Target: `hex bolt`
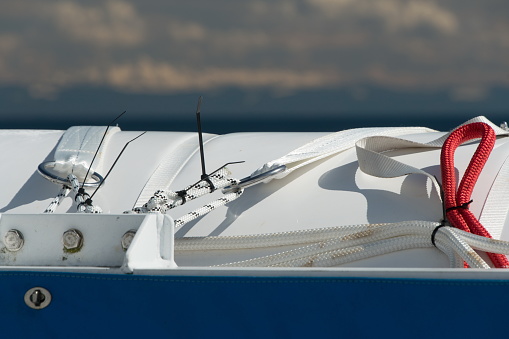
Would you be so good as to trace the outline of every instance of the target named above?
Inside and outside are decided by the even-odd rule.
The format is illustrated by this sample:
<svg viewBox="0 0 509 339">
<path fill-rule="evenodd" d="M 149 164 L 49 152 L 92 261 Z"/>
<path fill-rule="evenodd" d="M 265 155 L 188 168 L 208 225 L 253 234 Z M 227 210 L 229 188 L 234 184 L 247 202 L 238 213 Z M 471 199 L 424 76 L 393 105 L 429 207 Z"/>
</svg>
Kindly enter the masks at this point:
<svg viewBox="0 0 509 339">
<path fill-rule="evenodd" d="M 4 236 L 4 244 L 7 250 L 12 252 L 20 250 L 23 247 L 24 243 L 24 239 L 22 234 L 20 231 L 14 229 L 8 230 Z"/>
<path fill-rule="evenodd" d="M 121 244 L 124 251 L 126 251 L 129 247 L 136 233 L 136 231 L 134 230 L 129 230 L 122 236 L 121 240 Z"/>
<path fill-rule="evenodd" d="M 75 229 L 70 229 L 63 233 L 62 240 L 64 248 L 65 249 L 69 251 L 76 251 L 80 249 L 83 245 L 83 236 L 81 232 Z"/>
</svg>

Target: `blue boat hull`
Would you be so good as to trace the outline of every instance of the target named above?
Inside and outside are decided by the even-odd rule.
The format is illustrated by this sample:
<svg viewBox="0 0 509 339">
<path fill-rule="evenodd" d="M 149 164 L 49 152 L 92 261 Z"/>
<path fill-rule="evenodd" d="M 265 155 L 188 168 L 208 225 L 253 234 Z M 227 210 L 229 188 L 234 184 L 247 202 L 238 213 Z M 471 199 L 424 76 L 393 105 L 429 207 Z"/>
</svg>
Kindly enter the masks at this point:
<svg viewBox="0 0 509 339">
<path fill-rule="evenodd" d="M 509 280 L 436 280 L 414 279 L 266 277 L 191 277 L 29 272 L 1 272 L 0 277 L 2 311 L 0 316 L 3 337 L 36 338 L 140 338 L 155 335 L 171 338 L 292 338 L 301 337 L 324 338 L 367 338 L 371 337 L 412 338 L 479 336 L 484 338 L 507 335 L 505 310 L 509 302 Z M 35 286 L 44 287 L 52 293 L 53 300 L 47 308 L 38 311 L 27 307 L 23 298 L 26 291 Z"/>
</svg>

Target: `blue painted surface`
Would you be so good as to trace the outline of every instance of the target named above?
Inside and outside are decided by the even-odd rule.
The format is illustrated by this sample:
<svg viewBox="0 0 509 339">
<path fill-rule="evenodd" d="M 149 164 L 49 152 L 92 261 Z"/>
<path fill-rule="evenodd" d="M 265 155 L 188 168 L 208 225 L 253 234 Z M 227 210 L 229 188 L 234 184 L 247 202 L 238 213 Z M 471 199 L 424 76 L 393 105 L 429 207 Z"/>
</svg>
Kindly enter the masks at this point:
<svg viewBox="0 0 509 339">
<path fill-rule="evenodd" d="M 377 337 L 403 338 L 458 337 L 507 337 L 508 330 L 505 326 L 509 301 L 509 281 L 487 281 L 402 279 L 330 278 L 209 277 L 182 277 L 16 272 L 1 272 L 0 276 L 1 306 L 1 334 L 3 338 L 146 338 L 157 333 L 163 338 L 370 338 Z M 32 310 L 25 305 L 23 298 L 26 291 L 35 286 L 46 287 L 52 294 L 54 301 L 44 310 Z"/>
</svg>

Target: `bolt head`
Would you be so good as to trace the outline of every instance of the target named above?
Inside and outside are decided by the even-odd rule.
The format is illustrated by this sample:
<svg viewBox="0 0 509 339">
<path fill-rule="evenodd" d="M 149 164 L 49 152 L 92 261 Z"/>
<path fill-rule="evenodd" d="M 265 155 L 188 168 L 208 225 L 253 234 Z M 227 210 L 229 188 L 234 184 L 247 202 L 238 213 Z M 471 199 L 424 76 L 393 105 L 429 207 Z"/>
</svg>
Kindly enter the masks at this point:
<svg viewBox="0 0 509 339">
<path fill-rule="evenodd" d="M 77 250 L 81 248 L 83 244 L 83 236 L 80 231 L 79 231 L 75 229 L 71 229 L 63 233 L 63 235 L 62 240 L 64 248 L 68 250 Z"/>
<path fill-rule="evenodd" d="M 13 229 L 8 231 L 7 231 L 5 235 L 4 236 L 4 244 L 7 250 L 10 251 L 17 251 L 21 249 L 23 247 L 24 243 L 24 239 L 22 233 L 17 230 Z"/>
<path fill-rule="evenodd" d="M 122 236 L 121 243 L 123 249 L 126 250 L 128 249 L 136 233 L 136 231 L 134 230 L 129 230 Z"/>
</svg>

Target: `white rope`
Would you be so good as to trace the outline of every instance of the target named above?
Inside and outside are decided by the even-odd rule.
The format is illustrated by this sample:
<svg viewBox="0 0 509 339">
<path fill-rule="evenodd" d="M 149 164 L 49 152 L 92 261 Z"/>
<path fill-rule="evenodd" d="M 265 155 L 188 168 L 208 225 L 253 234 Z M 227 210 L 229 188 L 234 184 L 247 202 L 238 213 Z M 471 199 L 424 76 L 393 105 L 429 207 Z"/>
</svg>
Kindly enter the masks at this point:
<svg viewBox="0 0 509 339">
<path fill-rule="evenodd" d="M 67 195 L 71 192 L 71 188 L 65 185 L 63 185 L 57 196 L 53 199 L 49 205 L 43 213 L 54 213 L 60 204 Z"/>
<path fill-rule="evenodd" d="M 227 177 L 232 173 L 225 167 L 208 176 L 209 181 L 203 179 L 181 191 L 160 190 L 156 191 L 150 199 L 141 207 L 135 208 L 132 210 L 136 213 L 140 213 L 159 212 L 164 214 L 167 211 L 204 195 L 208 194 L 217 189 L 236 184 L 239 181 Z M 213 188 L 211 185 L 212 182 Z"/>
<path fill-rule="evenodd" d="M 228 186 L 237 185 L 239 180 L 227 177 L 232 174 L 225 166 L 217 171 L 209 175 L 205 178 L 181 191 L 172 191 L 160 190 L 156 191 L 152 197 L 141 207 L 134 208 L 131 212 L 138 213 L 166 213 L 168 210 L 173 209 L 187 202 Z M 174 221 L 176 228 L 180 227 L 191 221 L 203 216 L 220 207 L 238 198 L 243 192 L 243 190 L 239 190 L 227 194 L 193 211 L 188 213 Z"/>
<path fill-rule="evenodd" d="M 273 233 L 251 235 L 233 236 L 184 237 L 175 239 L 175 251 L 226 250 L 250 249 L 274 247 L 303 244 L 308 244 L 316 242 L 321 242 L 336 238 L 355 235 L 356 236 L 362 236 L 366 233 L 374 232 L 377 229 L 386 225 L 395 225 L 393 224 L 364 224 L 360 225 L 351 225 L 320 228 Z"/>
<path fill-rule="evenodd" d="M 67 177 L 71 187 L 64 185 L 56 197 L 52 201 L 43 213 L 54 213 L 59 205 L 68 194 L 72 191 L 76 194 L 75 199 L 77 206 L 77 211 L 81 213 L 102 213 L 102 209 L 98 206 L 94 206 L 89 202 L 86 201 L 91 197 L 85 192 L 80 192 L 80 184 L 77 177 L 73 174 L 69 174 Z"/>
<path fill-rule="evenodd" d="M 303 257 L 288 261 L 269 265 L 273 267 L 330 267 L 382 255 L 398 251 L 415 248 L 429 247 L 429 240 L 422 236 L 418 237 L 405 236 L 396 238 L 382 240 L 362 246 L 355 246 L 347 248 L 341 248 L 336 250 L 318 254 L 311 257 Z"/>
<path fill-rule="evenodd" d="M 72 186 L 72 190 L 76 193 L 75 200 L 77 203 L 77 208 L 78 212 L 83 213 L 102 213 L 102 209 L 98 206 L 91 205 L 90 196 L 85 192 L 80 192 L 80 184 L 77 177 L 73 174 L 69 174 L 67 178 Z"/>
<path fill-rule="evenodd" d="M 411 248 L 428 248 L 433 246 L 431 239 L 433 232 L 440 223 L 425 221 L 409 221 L 389 224 L 373 224 L 353 225 L 267 234 L 236 236 L 199 237 L 179 238 L 175 239 L 175 251 L 199 251 L 265 248 L 303 244 L 309 244 L 292 250 L 242 261 L 229 263 L 217 266 L 250 267 L 291 266 L 335 266 L 375 256 Z M 463 262 L 467 262 L 470 267 L 477 268 L 488 268 L 490 267 L 473 249 L 494 253 L 509 254 L 509 242 L 482 237 L 451 227 L 439 227 L 435 233 L 435 246 L 448 257 L 451 267 L 463 267 Z"/>
<path fill-rule="evenodd" d="M 245 190 L 238 190 L 238 191 L 226 194 L 220 198 L 193 211 L 186 214 L 178 219 L 174 220 L 175 228 L 178 228 L 193 220 L 205 215 L 217 208 L 226 204 L 240 197 Z"/>
<path fill-rule="evenodd" d="M 343 236 L 313 243 L 306 246 L 283 252 L 242 261 L 229 263 L 217 266 L 247 267 L 318 266 L 335 266 L 380 255 L 412 248 L 423 248 L 434 247 L 431 240 L 432 234 L 439 223 L 423 221 L 409 221 L 400 223 L 373 225 L 357 225 L 317 230 L 289 232 L 281 233 L 275 237 L 281 238 L 288 234 L 295 244 L 307 241 L 306 236 L 312 234 L 324 237 L 338 231 L 342 228 L 351 233 Z M 450 227 L 440 227 L 435 234 L 435 245 L 448 257 L 452 267 L 462 267 L 464 260 L 471 268 L 491 268 L 471 247 L 485 251 L 500 253 L 509 253 L 509 242 L 485 238 Z M 218 249 L 218 242 L 226 245 L 233 237 L 208 237 L 213 239 L 201 238 L 201 250 Z M 270 235 L 242 236 L 244 243 L 249 239 L 249 244 L 247 248 L 253 248 L 253 242 L 257 239 L 263 243 Z M 175 245 L 178 250 L 187 249 L 192 240 L 176 239 Z M 198 249 L 196 242 L 193 247 Z M 228 250 L 234 247 L 228 245 Z M 287 241 L 285 245 L 291 244 Z"/>
</svg>

